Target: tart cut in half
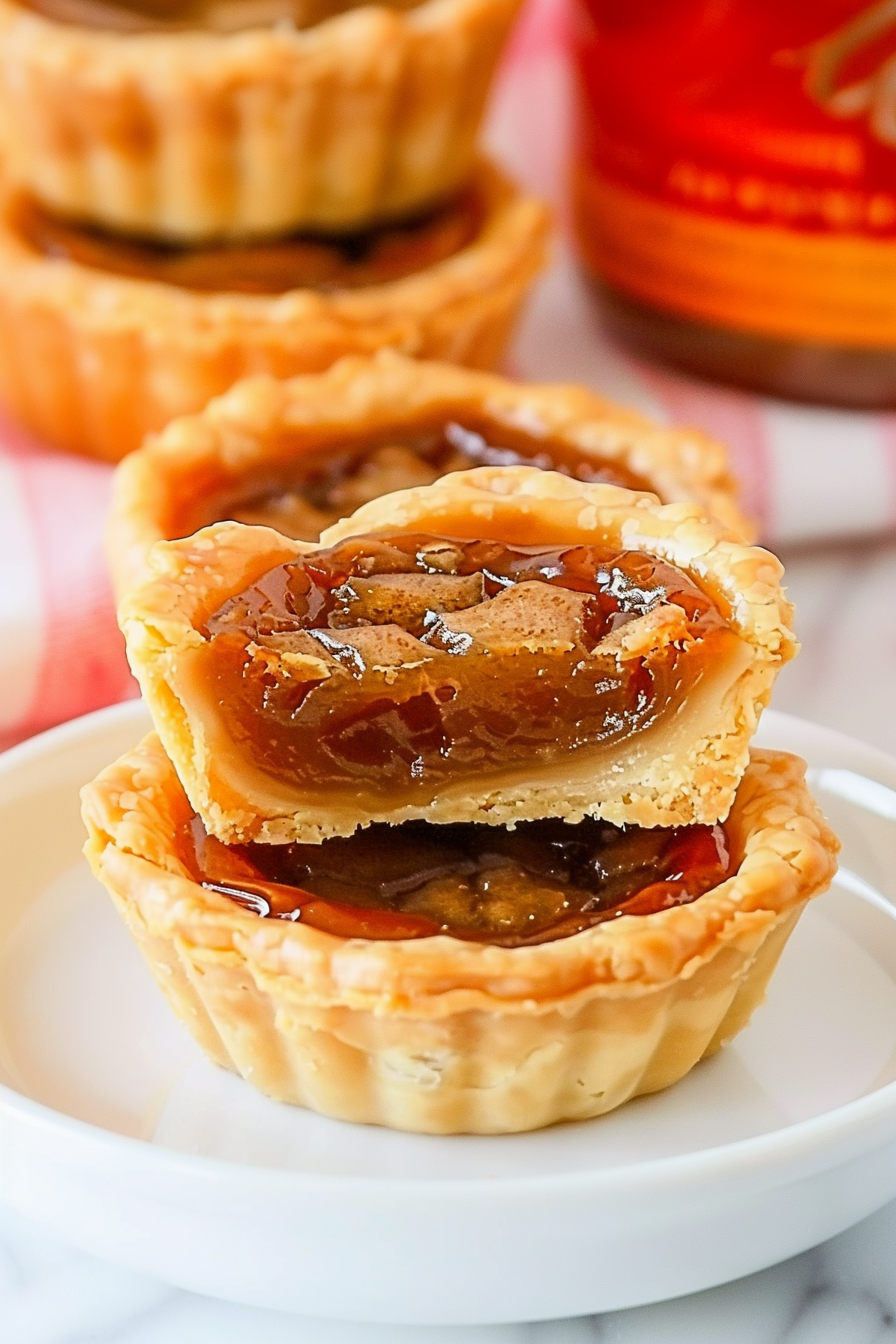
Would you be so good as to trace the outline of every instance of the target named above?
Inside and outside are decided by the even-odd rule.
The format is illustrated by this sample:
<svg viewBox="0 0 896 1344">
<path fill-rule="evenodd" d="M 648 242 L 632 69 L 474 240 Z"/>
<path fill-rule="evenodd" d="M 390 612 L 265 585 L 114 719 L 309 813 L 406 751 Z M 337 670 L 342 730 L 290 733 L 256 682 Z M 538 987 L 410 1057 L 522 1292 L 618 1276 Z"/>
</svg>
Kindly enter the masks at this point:
<svg viewBox="0 0 896 1344">
<path fill-rule="evenodd" d="M 737 1034 L 760 1002 L 782 948 L 807 901 L 829 886 L 838 845 L 804 787 L 802 761 L 782 753 L 755 750 L 724 826 L 685 828 L 668 836 L 595 822 L 555 823 L 566 839 L 529 826 L 510 831 L 413 823 L 312 846 L 252 845 L 229 851 L 205 833 L 157 736 L 152 735 L 83 790 L 90 865 L 111 895 L 170 1004 L 209 1056 L 271 1096 L 336 1117 L 414 1131 L 503 1133 L 601 1115 L 634 1096 L 667 1087 Z"/>
<path fill-rule="evenodd" d="M 777 559 L 762 550 L 725 540 L 722 528 L 690 504 L 660 505 L 654 497 L 530 467 L 483 467 L 375 500 L 324 532 L 319 546 L 289 540 L 270 529 L 221 522 L 180 541 L 157 543 L 149 557 L 150 578 L 127 594 L 119 611 L 131 665 L 187 794 L 209 831 L 223 841 L 316 841 L 376 822 L 485 822 L 498 826 L 551 816 L 573 821 L 589 816 L 649 826 L 715 822 L 726 815 L 747 762 L 748 744 L 777 672 L 795 650 Z"/>
<path fill-rule="evenodd" d="M 476 136 L 492 74 L 519 0 L 404 0 L 391 4 L 358 5 L 346 0 L 0 0 L 0 117 L 6 166 L 12 176 L 58 213 L 128 234 L 183 242 L 280 234 L 299 229 L 344 233 L 413 214 L 449 197 L 472 170 Z"/>
<path fill-rule="evenodd" d="M 548 215 L 542 203 L 520 194 L 496 168 L 482 160 L 460 193 L 423 218 L 335 240 L 305 235 L 265 242 L 178 248 L 124 239 L 64 221 L 18 190 L 0 192 L 0 399 L 27 428 L 60 447 L 116 462 L 176 416 L 198 411 L 244 376 L 262 374 L 284 377 L 325 370 L 345 354 L 371 354 L 382 348 L 488 368 L 498 361 L 528 287 L 545 260 Z"/>
<path fill-rule="evenodd" d="M 347 358 L 327 373 L 282 381 L 259 379 L 244 382 L 196 416 L 177 420 L 118 466 L 106 550 L 120 594 L 146 575 L 146 555 L 154 542 L 185 536 L 212 522 L 230 520 L 269 526 L 294 539 L 317 542 L 321 531 L 362 504 L 394 490 L 429 484 L 447 473 L 486 464 L 530 464 L 591 482 L 603 482 L 654 493 L 664 502 L 693 499 L 737 536 L 749 535 L 749 524 L 740 514 L 724 448 L 698 431 L 665 428 L 576 386 L 522 384 L 444 364 L 416 362 L 386 350 L 373 358 Z"/>
</svg>

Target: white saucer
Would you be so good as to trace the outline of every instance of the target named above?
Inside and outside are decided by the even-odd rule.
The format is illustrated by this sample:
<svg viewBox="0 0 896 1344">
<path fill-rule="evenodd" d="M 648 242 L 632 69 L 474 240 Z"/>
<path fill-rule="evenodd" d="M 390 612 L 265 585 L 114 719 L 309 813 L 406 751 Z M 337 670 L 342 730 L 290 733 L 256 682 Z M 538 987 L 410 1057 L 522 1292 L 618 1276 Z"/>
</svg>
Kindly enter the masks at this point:
<svg viewBox="0 0 896 1344">
<path fill-rule="evenodd" d="M 857 742 L 783 715 L 766 715 L 761 742 L 798 752 L 810 760 L 817 794 L 844 842 L 843 869 L 834 890 L 809 908 L 785 953 L 766 1006 L 733 1046 L 663 1094 L 634 1102 L 606 1118 L 523 1136 L 434 1138 L 337 1123 L 268 1101 L 205 1060 L 163 1002 L 113 908 L 81 859 L 77 787 L 134 742 L 148 726 L 142 705 L 131 703 L 87 717 L 14 749 L 0 764 L 0 1197 L 88 1250 L 199 1292 L 314 1315 L 389 1322 L 485 1323 L 587 1314 L 690 1292 L 760 1269 L 835 1234 L 896 1196 L 896 908 L 896 762 Z"/>
</svg>

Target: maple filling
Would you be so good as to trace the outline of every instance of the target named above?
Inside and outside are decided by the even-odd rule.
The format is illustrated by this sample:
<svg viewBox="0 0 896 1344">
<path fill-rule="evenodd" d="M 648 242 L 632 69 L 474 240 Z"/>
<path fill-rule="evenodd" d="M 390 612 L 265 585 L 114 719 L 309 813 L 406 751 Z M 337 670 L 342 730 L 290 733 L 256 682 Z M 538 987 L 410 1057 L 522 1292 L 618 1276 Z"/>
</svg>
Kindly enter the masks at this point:
<svg viewBox="0 0 896 1344">
<path fill-rule="evenodd" d="M 258 844 L 227 846 L 208 834 L 196 816 L 179 838 L 180 855 L 197 881 L 261 917 L 298 921 L 339 936 L 384 939 L 417 938 L 440 934 L 512 947 L 562 938 L 622 915 L 648 915 L 692 901 L 724 881 L 731 873 L 728 839 L 722 825 L 647 829 L 587 819 L 572 825 L 557 819 L 521 823 L 513 830 L 472 823 L 437 825 L 415 820 L 398 826 L 376 824 L 349 837 L 328 839 L 319 844 Z"/>
<path fill-rule="evenodd" d="M 280 23 L 296 28 L 311 27 L 327 19 L 359 7 L 369 0 L 18 0 L 22 6 L 58 23 L 122 32 L 144 32 L 200 29 L 227 33 L 270 26 Z M 415 7 L 421 0 L 381 0 L 390 8 L 403 10 Z"/>
<path fill-rule="evenodd" d="M 250 763 L 277 780 L 324 798 L 340 794 L 374 809 L 425 803 L 448 785 L 495 780 L 524 768 L 529 776 L 555 763 L 567 771 L 576 752 L 625 740 L 648 729 L 682 704 L 713 666 L 725 663 L 741 643 L 712 598 L 686 573 L 649 554 L 590 546 L 518 547 L 491 540 L 459 540 L 422 534 L 358 536 L 279 565 L 221 606 L 200 629 L 205 640 L 181 660 L 186 683 L 198 688 L 204 708 L 213 703 L 228 742 Z"/>
<path fill-rule="evenodd" d="M 400 280 L 452 257 L 475 240 L 483 226 L 485 209 L 480 190 L 470 185 L 450 201 L 416 219 L 336 237 L 301 233 L 279 238 L 244 242 L 184 245 L 126 237 L 94 226 L 67 220 L 45 209 L 34 197 L 21 192 L 10 206 L 10 223 L 29 247 L 42 255 L 129 278 L 163 283 L 196 291 L 275 295 L 301 288 L 324 290 L 357 289 Z"/>
<path fill-rule="evenodd" d="M 601 482 L 641 491 L 652 489 L 648 482 L 618 463 L 587 454 L 569 443 L 549 438 L 537 438 L 521 430 L 495 422 L 483 414 L 466 413 L 420 429 L 394 431 L 352 444 L 335 444 L 304 455 L 288 468 L 275 469 L 267 479 L 256 474 L 242 489 L 204 503 L 180 523 L 185 536 L 212 522 L 226 519 L 269 526 L 297 540 L 316 541 L 322 531 L 366 502 L 392 491 L 431 484 L 442 476 L 481 465 L 528 465 L 555 471 L 585 482 Z"/>
</svg>

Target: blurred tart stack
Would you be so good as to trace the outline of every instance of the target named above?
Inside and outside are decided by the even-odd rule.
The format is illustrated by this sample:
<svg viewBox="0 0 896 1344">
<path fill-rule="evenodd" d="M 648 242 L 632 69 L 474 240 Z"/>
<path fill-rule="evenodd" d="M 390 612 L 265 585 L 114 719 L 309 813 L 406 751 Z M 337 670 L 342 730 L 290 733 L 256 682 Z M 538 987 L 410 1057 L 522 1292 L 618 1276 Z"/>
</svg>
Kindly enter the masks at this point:
<svg viewBox="0 0 896 1344">
<path fill-rule="evenodd" d="M 496 363 L 528 285 L 543 262 L 548 217 L 541 203 L 525 197 L 477 150 L 476 137 L 492 74 L 520 0 L 428 0 L 362 6 L 302 0 L 0 0 L 0 127 L 6 171 L 0 204 L 0 398 L 23 424 L 58 446 L 116 461 L 176 415 L 193 412 L 247 374 L 293 375 L 324 370 L 342 355 L 371 353 L 383 347 L 485 368 Z"/>
</svg>

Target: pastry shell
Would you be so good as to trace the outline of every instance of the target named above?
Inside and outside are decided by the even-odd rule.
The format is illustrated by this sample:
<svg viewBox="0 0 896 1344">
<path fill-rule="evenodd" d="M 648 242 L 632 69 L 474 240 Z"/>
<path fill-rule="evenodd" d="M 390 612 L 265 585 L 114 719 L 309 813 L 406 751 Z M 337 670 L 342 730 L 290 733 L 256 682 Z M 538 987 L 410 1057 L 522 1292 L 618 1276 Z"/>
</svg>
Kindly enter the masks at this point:
<svg viewBox="0 0 896 1344">
<path fill-rule="evenodd" d="M 255 482 L 271 487 L 283 476 L 293 480 L 304 456 L 319 462 L 329 446 L 341 447 L 395 431 L 397 438 L 438 417 L 463 419 L 465 414 L 485 414 L 495 425 L 524 430 L 535 440 L 548 438 L 568 444 L 600 462 L 621 466 L 649 484 L 663 502 L 693 500 L 718 519 L 734 537 L 750 539 L 751 527 L 739 510 L 724 447 L 698 431 L 666 428 L 575 386 L 516 384 L 496 376 L 436 363 L 413 362 L 387 350 L 371 358 L 347 358 L 325 373 L 280 382 L 261 378 L 243 382 L 195 416 L 178 420 L 123 461 L 116 472 L 106 550 L 119 594 L 146 577 L 146 555 L 155 541 L 179 538 L 212 521 L 226 518 L 231 502 Z"/>
<path fill-rule="evenodd" d="M 435 1133 L 527 1131 L 559 1121 L 596 1117 L 635 1096 L 673 1084 L 742 1029 L 761 1000 L 778 957 L 806 902 L 829 886 L 838 845 L 804 786 L 804 763 L 785 753 L 755 751 L 726 826 L 738 868 L 733 877 L 692 903 L 647 916 L 626 916 L 553 943 L 510 949 L 439 937 L 409 941 L 346 940 L 287 921 L 262 920 L 192 881 L 171 840 L 191 809 L 157 737 L 152 735 L 83 790 L 83 812 L 90 836 L 85 852 L 139 946 L 169 1003 L 210 1057 L 273 1097 L 342 1119 Z"/>
<path fill-rule="evenodd" d="M 208 685 L 201 626 L 222 604 L 273 567 L 315 549 L 310 544 L 292 541 L 267 528 L 220 522 L 180 541 L 156 543 L 147 560 L 152 577 L 126 594 L 118 613 L 130 660 L 157 729 L 191 801 L 208 829 L 223 841 L 315 842 L 378 821 L 395 823 L 417 817 L 434 822 L 475 821 L 499 825 L 548 816 L 598 816 L 618 824 L 675 825 L 717 821 L 726 815 L 748 760 L 748 747 L 778 670 L 795 652 L 790 610 L 780 586 L 781 565 L 768 551 L 726 540 L 724 530 L 692 504 L 660 505 L 654 496 L 576 480 L 532 467 L 484 467 L 449 475 L 426 487 L 396 492 L 370 502 L 321 534 L 324 547 L 350 536 L 383 531 L 409 531 L 527 545 L 594 544 L 648 551 L 689 573 L 716 597 L 736 637 L 726 656 L 704 672 L 698 692 L 647 730 L 611 747 L 582 748 L 561 762 L 535 762 L 474 781 L 464 774 L 422 804 L 396 804 L 385 794 L 349 790 L 327 796 L 291 785 L 255 768 L 230 738 Z M 659 639 L 649 615 L 626 627 L 626 643 L 643 638 L 645 651 Z"/>
<path fill-rule="evenodd" d="M 362 289 L 325 291 L 298 288 L 276 296 L 200 292 L 115 275 L 35 252 L 9 222 L 14 192 L 0 198 L 0 399 L 29 430 L 60 447 L 116 462 L 174 417 L 199 410 L 241 378 L 254 373 L 282 377 L 324 370 L 345 354 L 369 354 L 388 345 L 407 353 L 489 368 L 498 361 L 528 287 L 545 260 L 548 215 L 542 203 L 519 193 L 497 168 L 481 160 L 474 181 L 484 204 L 484 221 L 476 238 L 452 257 L 403 279 Z"/>
<path fill-rule="evenodd" d="M 476 135 L 494 68 L 520 0 L 427 0 L 403 12 L 384 5 L 366 5 L 302 30 L 283 24 L 226 34 L 204 31 L 121 33 L 54 22 L 10 0 L 0 0 L 0 129 L 10 174 L 57 212 L 123 232 L 184 241 L 283 233 L 300 229 L 343 232 L 417 211 L 453 192 L 473 167 Z"/>
</svg>

